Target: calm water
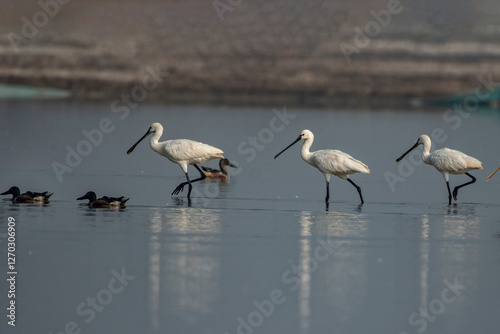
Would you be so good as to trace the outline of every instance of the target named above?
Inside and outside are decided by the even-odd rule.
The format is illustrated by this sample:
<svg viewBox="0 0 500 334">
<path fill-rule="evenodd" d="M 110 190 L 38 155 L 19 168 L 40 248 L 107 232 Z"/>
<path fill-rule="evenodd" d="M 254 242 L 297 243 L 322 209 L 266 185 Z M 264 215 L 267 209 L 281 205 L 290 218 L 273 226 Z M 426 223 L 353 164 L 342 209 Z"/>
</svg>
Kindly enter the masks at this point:
<svg viewBox="0 0 500 334">
<path fill-rule="evenodd" d="M 7 281 L 1 283 L 2 333 L 185 333 L 498 333 L 500 309 L 500 175 L 486 183 L 485 178 L 499 166 L 500 117 L 497 111 L 481 111 L 465 116 L 449 114 L 444 109 L 431 112 L 337 111 L 288 109 L 284 117 L 283 107 L 255 109 L 204 107 L 140 106 L 129 114 L 113 113 L 107 104 L 73 104 L 62 102 L 1 102 L 0 107 L 0 191 L 16 185 L 25 190 L 55 192 L 49 205 L 15 205 L 6 200 L 0 203 L 0 266 L 3 278 L 7 272 L 7 217 L 15 217 L 17 238 L 16 328 L 7 325 Z M 191 204 L 184 196 L 170 197 L 171 191 L 185 179 L 180 168 L 152 151 L 145 141 L 129 156 L 125 152 L 157 120 L 166 128 L 163 139 L 184 138 L 199 140 L 223 149 L 227 158 L 239 165 L 229 181 L 205 181 L 195 184 Z M 418 155 L 408 157 L 401 167 L 394 160 L 415 143 L 422 132 L 437 140 L 432 149 L 449 146 L 481 159 L 485 170 L 470 172 L 479 179 L 476 184 L 462 188 L 456 205 L 447 206 L 447 190 L 442 176 L 431 166 L 422 165 Z M 299 143 L 274 161 L 273 156 L 294 140 L 305 127 L 317 135 L 312 149 L 339 148 L 366 163 L 372 172 L 351 177 L 362 189 L 366 204 L 359 208 L 359 198 L 351 184 L 334 177 L 330 184 L 331 200 L 329 211 L 324 210 L 324 176 L 301 160 Z M 131 197 L 125 210 L 91 210 L 74 200 L 91 189 L 100 195 Z M 468 181 L 467 176 L 451 176 L 452 187 Z M 59 169 L 59 179 L 53 169 L 54 161 Z M 197 177 L 195 169 L 190 167 L 191 177 Z"/>
</svg>

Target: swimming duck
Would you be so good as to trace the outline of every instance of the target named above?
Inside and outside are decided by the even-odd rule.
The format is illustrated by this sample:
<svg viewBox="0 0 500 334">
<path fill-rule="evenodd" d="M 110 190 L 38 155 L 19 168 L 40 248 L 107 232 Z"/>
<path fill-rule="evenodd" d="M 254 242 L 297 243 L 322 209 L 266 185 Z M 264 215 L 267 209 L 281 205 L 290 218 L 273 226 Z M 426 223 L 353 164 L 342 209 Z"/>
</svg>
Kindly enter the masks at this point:
<svg viewBox="0 0 500 334">
<path fill-rule="evenodd" d="M 104 196 L 98 199 L 97 200 L 97 196 L 94 191 L 89 191 L 83 196 L 76 199 L 80 200 L 89 199 L 88 206 L 91 208 L 124 208 L 126 202 L 130 199 L 123 196 L 119 197 L 112 197 Z"/>
<path fill-rule="evenodd" d="M 218 179 L 225 179 L 229 178 L 229 174 L 227 173 L 226 166 L 229 166 L 235 168 L 237 167 L 228 161 L 230 160 L 223 158 L 225 159 L 220 159 L 219 164 L 220 170 L 210 168 L 202 166 L 201 167 L 201 168 L 203 172 L 206 176 L 207 178 Z"/>
<path fill-rule="evenodd" d="M 7 191 L 0 194 L 1 195 L 6 195 L 11 194 L 12 196 L 11 201 L 15 203 L 49 203 L 49 197 L 53 195 L 53 193 L 48 193 L 47 191 L 42 193 L 29 191 L 23 194 L 21 194 L 20 190 L 17 186 L 13 186 Z"/>
<path fill-rule="evenodd" d="M 32 197 L 35 202 L 39 202 L 48 203 L 49 201 L 50 196 L 54 195 L 52 194 L 54 193 L 49 193 L 46 191 L 41 193 L 39 192 L 35 192 L 27 191 L 25 194 L 31 197 Z"/>
</svg>

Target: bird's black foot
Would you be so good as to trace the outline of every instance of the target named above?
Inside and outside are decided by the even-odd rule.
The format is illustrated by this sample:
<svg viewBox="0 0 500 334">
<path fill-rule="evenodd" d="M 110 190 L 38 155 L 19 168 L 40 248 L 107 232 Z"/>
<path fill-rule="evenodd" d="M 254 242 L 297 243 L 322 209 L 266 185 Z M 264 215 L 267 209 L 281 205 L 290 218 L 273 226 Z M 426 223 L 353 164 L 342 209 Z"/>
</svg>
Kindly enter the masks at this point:
<svg viewBox="0 0 500 334">
<path fill-rule="evenodd" d="M 456 202 L 457 200 L 458 190 L 456 187 L 453 191 L 453 198 Z"/>
<path fill-rule="evenodd" d="M 183 191 L 184 186 L 187 184 L 188 184 L 188 182 L 184 182 L 180 184 L 174 189 L 174 190 L 171 195 L 176 195 Z"/>
</svg>

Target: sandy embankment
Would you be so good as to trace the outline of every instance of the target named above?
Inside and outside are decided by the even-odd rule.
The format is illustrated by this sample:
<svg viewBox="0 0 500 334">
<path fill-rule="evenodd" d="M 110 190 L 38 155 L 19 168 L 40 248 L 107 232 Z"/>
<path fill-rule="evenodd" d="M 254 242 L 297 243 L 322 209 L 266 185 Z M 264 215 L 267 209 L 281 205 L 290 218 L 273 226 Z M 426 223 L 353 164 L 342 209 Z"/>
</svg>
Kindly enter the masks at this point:
<svg viewBox="0 0 500 334">
<path fill-rule="evenodd" d="M 500 43 L 470 39 L 426 40 L 416 41 L 412 34 L 396 37 L 382 34 L 372 39 L 370 44 L 348 62 L 339 46 L 341 42 L 353 44 L 353 28 L 369 21 L 370 17 L 357 17 L 350 6 L 322 3 L 325 8 L 311 7 L 304 2 L 300 12 L 287 12 L 280 6 L 257 7 L 243 4 L 231 11 L 223 22 L 218 18 L 210 2 L 192 1 L 183 2 L 150 0 L 144 3 L 106 1 L 102 2 L 70 3 L 30 40 L 15 50 L 4 34 L 0 42 L 0 83 L 60 88 L 71 91 L 73 97 L 81 99 L 112 99 L 143 83 L 148 67 L 169 73 L 154 90 L 148 91 L 147 99 L 171 102 L 286 103 L 291 104 L 301 103 L 323 105 L 353 103 L 396 104 L 414 99 L 428 100 L 474 89 L 480 85 L 479 76 L 500 78 Z M 12 9 L 4 31 L 21 33 L 22 22 L 19 18 L 41 10 L 35 5 Z M 391 28 L 397 27 L 396 20 Z"/>
</svg>

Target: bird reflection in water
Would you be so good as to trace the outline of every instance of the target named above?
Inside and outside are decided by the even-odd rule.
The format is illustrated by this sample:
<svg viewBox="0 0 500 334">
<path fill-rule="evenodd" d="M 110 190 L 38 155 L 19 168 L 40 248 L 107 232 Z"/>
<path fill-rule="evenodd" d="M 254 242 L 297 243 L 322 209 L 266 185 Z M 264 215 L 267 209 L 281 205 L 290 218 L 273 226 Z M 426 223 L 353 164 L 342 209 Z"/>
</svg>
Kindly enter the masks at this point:
<svg viewBox="0 0 500 334">
<path fill-rule="evenodd" d="M 214 303 L 219 299 L 221 279 L 220 245 L 217 241 L 221 232 L 221 220 L 220 211 L 202 208 L 157 208 L 150 219 L 151 222 L 148 229 L 149 237 L 149 285 L 148 300 L 151 328 L 157 331 L 163 321 L 162 317 L 166 310 L 175 310 L 175 317 L 189 323 L 195 323 L 214 308 Z"/>
</svg>

